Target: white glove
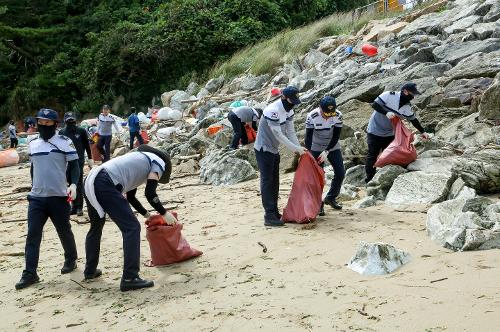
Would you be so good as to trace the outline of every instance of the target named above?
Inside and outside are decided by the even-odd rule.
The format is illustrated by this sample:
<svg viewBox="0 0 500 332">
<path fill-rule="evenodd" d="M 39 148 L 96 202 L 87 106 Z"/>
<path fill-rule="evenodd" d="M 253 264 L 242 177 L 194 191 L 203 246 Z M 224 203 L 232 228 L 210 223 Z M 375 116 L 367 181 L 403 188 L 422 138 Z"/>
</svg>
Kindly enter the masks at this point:
<svg viewBox="0 0 500 332">
<path fill-rule="evenodd" d="M 297 153 L 301 156 L 307 152 L 308 151 L 307 148 L 300 146 L 298 146 L 296 150 L 296 154 Z"/>
<path fill-rule="evenodd" d="M 67 194 L 70 198 L 71 196 L 71 200 L 75 200 L 77 195 L 77 191 L 76 184 L 71 184 L 67 189 Z"/>
<path fill-rule="evenodd" d="M 167 224 L 172 225 L 176 224 L 177 223 L 177 219 L 169 212 L 167 211 L 163 216 Z"/>
<path fill-rule="evenodd" d="M 320 163 L 324 163 L 327 159 L 328 153 L 327 151 L 323 151 L 318 158 L 318 160 Z"/>
<path fill-rule="evenodd" d="M 92 169 L 94 165 L 94 163 L 93 159 L 88 159 L 88 165 L 90 169 Z"/>
<path fill-rule="evenodd" d="M 420 137 L 424 140 L 428 140 L 430 137 L 431 136 L 427 133 L 425 132 L 421 134 Z"/>
<path fill-rule="evenodd" d="M 392 119 L 397 116 L 396 115 L 396 114 L 392 112 L 388 112 L 387 111 L 386 116 L 388 119 Z"/>
</svg>

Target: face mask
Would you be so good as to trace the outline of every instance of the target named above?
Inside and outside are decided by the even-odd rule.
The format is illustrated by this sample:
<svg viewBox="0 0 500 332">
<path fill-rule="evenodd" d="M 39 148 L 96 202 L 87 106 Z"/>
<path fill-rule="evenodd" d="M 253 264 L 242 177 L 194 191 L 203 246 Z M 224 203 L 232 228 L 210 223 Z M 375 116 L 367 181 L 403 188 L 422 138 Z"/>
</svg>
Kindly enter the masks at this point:
<svg viewBox="0 0 500 332">
<path fill-rule="evenodd" d="M 402 92 L 401 91 L 400 100 L 400 104 L 401 106 L 406 104 L 410 102 L 413 98 L 414 100 L 414 96 L 410 94 L 406 95 Z"/>
<path fill-rule="evenodd" d="M 287 99 L 286 98 L 282 98 L 282 103 L 286 111 L 290 111 L 294 106 L 294 104 L 289 103 Z"/>
<path fill-rule="evenodd" d="M 48 126 L 42 125 L 38 125 L 38 130 L 42 139 L 46 141 L 53 137 L 55 135 L 56 129 L 56 125 Z"/>
<path fill-rule="evenodd" d="M 66 128 L 72 131 L 75 131 L 77 126 L 76 127 L 76 122 L 67 122 L 66 126 L 68 127 Z"/>
</svg>

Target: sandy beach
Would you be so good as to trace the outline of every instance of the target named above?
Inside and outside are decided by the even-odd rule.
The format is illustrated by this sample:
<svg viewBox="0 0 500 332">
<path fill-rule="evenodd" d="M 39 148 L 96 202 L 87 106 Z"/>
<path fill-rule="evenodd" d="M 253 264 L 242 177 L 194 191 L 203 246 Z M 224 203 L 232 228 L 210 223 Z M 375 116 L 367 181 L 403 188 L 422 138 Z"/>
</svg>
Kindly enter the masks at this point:
<svg viewBox="0 0 500 332">
<path fill-rule="evenodd" d="M 381 205 L 363 210 L 353 210 L 347 202 L 341 212 L 327 208 L 327 215 L 308 225 L 289 224 L 282 228 L 264 228 L 257 180 L 226 187 L 199 185 L 197 176 L 176 179 L 159 190 L 160 199 L 169 206 L 175 206 L 184 227 L 183 234 L 192 246 L 205 252 L 202 256 L 186 262 L 164 267 L 142 267 L 140 276 L 155 280 L 155 288 L 123 293 L 118 289 L 122 265 L 122 237 L 115 224 L 108 220 L 103 233 L 100 267 L 103 271 L 103 277 L 93 282 L 83 282 L 83 269 L 85 262 L 84 241 L 89 224 L 81 224 L 87 217 L 71 217 L 79 252 L 78 269 L 69 275 L 60 275 L 63 253 L 53 225 L 49 222 L 45 226 L 38 272 L 42 282 L 21 291 L 13 289 L 23 270 L 27 209 L 26 192 L 12 193 L 13 189 L 30 186 L 29 169 L 25 165 L 0 169 L 1 196 L 0 253 L 0 331 L 39 331 L 71 329 L 77 331 L 143 331 L 147 330 L 238 331 L 262 330 L 275 331 L 498 331 L 500 324 L 500 256 L 498 250 L 467 252 L 452 252 L 432 242 L 425 232 L 425 212 L 398 212 Z M 359 241 L 383 241 L 410 252 L 411 262 L 389 275 L 366 278 L 347 268 L 347 264 L 355 252 Z M 285 206 L 293 174 L 281 176 L 280 207 Z M 143 224 L 141 251 L 141 261 L 145 262 L 151 258 Z M 263 243 L 268 249 L 265 254 L 258 242 Z M 139 199 L 146 204 L 141 187 Z"/>
</svg>

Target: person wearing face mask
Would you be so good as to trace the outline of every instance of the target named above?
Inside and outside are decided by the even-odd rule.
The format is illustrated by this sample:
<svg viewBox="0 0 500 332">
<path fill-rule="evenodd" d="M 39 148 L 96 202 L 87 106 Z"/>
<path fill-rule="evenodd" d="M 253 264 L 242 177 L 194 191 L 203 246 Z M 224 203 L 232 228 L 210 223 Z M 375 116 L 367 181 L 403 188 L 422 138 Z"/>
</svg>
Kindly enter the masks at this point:
<svg viewBox="0 0 500 332">
<path fill-rule="evenodd" d="M 28 196 L 28 229 L 25 250 L 25 267 L 20 280 L 15 286 L 16 290 L 25 288 L 39 281 L 37 270 L 40 248 L 43 232 L 43 228 L 48 218 L 50 218 L 56 230 L 64 250 L 65 261 L 60 274 L 66 274 L 76 269 L 77 252 L 75 240 L 70 226 L 70 206 L 67 198 L 76 199 L 76 191 L 80 171 L 78 163 L 78 154 L 71 140 L 64 136 L 56 134 L 56 127 L 58 120 L 57 112 L 50 109 L 41 109 L 37 115 L 38 129 L 40 136 L 29 143 L 28 148 L 31 164 L 31 172 L 32 188 Z M 67 189 L 66 170 L 70 175 L 70 185 Z"/>
<path fill-rule="evenodd" d="M 92 158 L 89 140 L 87 132 L 84 128 L 77 126 L 76 117 L 73 112 L 67 112 L 64 116 L 64 122 L 66 126 L 58 133 L 71 139 L 76 149 L 79 159 L 80 177 L 77 186 L 77 194 L 76 198 L 72 203 L 71 215 L 83 216 L 83 178 L 85 159 L 85 152 L 87 153 L 89 169 L 93 167 L 94 163 Z M 70 180 L 69 171 L 67 175 L 68 183 Z"/>
<path fill-rule="evenodd" d="M 256 140 L 254 146 L 258 166 L 260 173 L 260 187 L 262 203 L 265 211 L 264 220 L 265 226 L 283 226 L 284 222 L 281 219 L 281 215 L 278 210 L 279 180 L 279 169 L 280 157 L 278 148 L 280 143 L 290 150 L 301 155 L 305 153 L 307 149 L 301 146 L 297 138 L 294 127 L 294 115 L 293 108 L 301 102 L 298 96 L 299 91 L 296 87 L 289 86 L 281 91 L 281 98 L 268 105 L 263 111 L 263 115 L 260 120 Z"/>
<path fill-rule="evenodd" d="M 410 82 L 403 85 L 400 91 L 396 92 L 392 91 L 387 91 L 378 96 L 372 104 L 374 110 L 369 121 L 367 131 L 368 154 L 366 158 L 365 169 L 366 176 L 365 181 L 367 184 L 374 176 L 377 170 L 374 166 L 378 156 L 394 139 L 394 132 L 391 120 L 396 116 L 410 121 L 415 128 L 420 132 L 423 139 L 428 139 L 429 135 L 427 134 L 412 110 L 411 103 L 410 103 L 414 96 L 420 94 L 415 83 Z"/>
<path fill-rule="evenodd" d="M 113 125 L 117 132 L 120 132 L 120 129 L 117 124 L 115 118 L 110 115 L 111 109 L 109 105 L 104 105 L 102 109 L 102 113 L 98 117 L 98 129 L 99 139 L 97 143 L 97 147 L 103 156 L 103 163 L 110 160 L 110 148 L 112 137 L 112 127 Z"/>
</svg>

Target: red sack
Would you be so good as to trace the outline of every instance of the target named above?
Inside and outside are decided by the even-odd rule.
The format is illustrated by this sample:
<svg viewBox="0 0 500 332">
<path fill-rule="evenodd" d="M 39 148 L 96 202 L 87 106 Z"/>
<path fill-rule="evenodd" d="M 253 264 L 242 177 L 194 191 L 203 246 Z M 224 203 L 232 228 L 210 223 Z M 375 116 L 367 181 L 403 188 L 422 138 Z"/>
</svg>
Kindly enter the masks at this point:
<svg viewBox="0 0 500 332">
<path fill-rule="evenodd" d="M 141 135 L 142 139 L 144 142 L 144 144 L 148 144 L 150 140 L 149 137 L 148 132 L 144 130 L 141 130 Z M 134 146 L 136 149 L 139 145 L 139 141 L 135 141 Z"/>
<path fill-rule="evenodd" d="M 325 184 L 325 173 L 311 154 L 308 152 L 300 157 L 299 163 L 295 174 L 291 192 L 286 206 L 283 211 L 282 220 L 286 222 L 306 223 L 314 220 L 319 212 L 321 205 L 323 188 Z"/>
<path fill-rule="evenodd" d="M 92 143 L 91 145 L 90 143 L 91 153 L 92 159 L 95 161 L 102 161 L 103 159 L 102 155 L 97 146 L 97 143 Z"/>
<path fill-rule="evenodd" d="M 256 139 L 257 134 L 256 133 L 254 129 L 253 129 L 251 125 L 247 124 L 245 124 L 245 128 L 247 137 L 248 139 L 248 143 L 253 143 Z"/>
<path fill-rule="evenodd" d="M 417 153 L 413 144 L 414 136 L 411 132 L 397 116 L 392 121 L 395 133 L 395 138 L 390 144 L 379 156 L 374 166 L 377 167 L 382 167 L 388 165 L 399 165 L 405 167 L 417 159 Z"/>
<path fill-rule="evenodd" d="M 181 233 L 183 226 L 182 224 L 167 225 L 162 216 L 158 215 L 152 215 L 146 222 L 147 226 L 146 237 L 149 243 L 151 255 L 151 260 L 145 265 L 152 266 L 166 265 L 187 260 L 194 257 L 200 256 L 202 252 L 192 248 L 190 246 Z M 177 218 L 177 215 L 174 211 L 172 214 Z"/>
</svg>

